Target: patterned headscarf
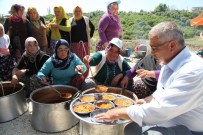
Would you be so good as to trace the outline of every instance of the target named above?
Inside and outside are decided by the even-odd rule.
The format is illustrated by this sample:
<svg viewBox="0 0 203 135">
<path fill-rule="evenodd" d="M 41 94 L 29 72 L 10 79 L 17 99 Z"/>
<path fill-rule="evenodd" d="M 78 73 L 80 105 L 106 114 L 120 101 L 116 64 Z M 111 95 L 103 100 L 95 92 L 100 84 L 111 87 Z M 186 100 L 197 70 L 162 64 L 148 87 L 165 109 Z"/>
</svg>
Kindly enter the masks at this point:
<svg viewBox="0 0 203 135">
<path fill-rule="evenodd" d="M 34 37 L 28 37 L 25 41 L 25 56 L 28 57 L 29 61 L 33 63 L 36 62 L 36 58 L 39 53 L 40 53 L 40 49 L 37 41 Z M 30 42 L 35 42 L 36 46 L 36 48 L 37 48 L 35 53 L 31 53 L 28 51 L 28 47 Z"/>
<path fill-rule="evenodd" d="M 55 48 L 55 52 L 52 56 L 51 59 L 53 64 L 55 68 L 62 70 L 67 69 L 70 65 L 70 64 L 74 57 L 74 54 L 70 51 L 70 47 L 68 42 L 66 40 L 62 39 L 61 39 L 57 41 L 56 44 Z M 57 49 L 62 45 L 64 45 L 68 47 L 68 56 L 64 59 L 60 59 L 57 54 Z"/>
<path fill-rule="evenodd" d="M 14 6 L 13 4 L 9 12 L 9 13 L 13 15 L 13 14 L 17 13 L 20 9 L 24 9 L 23 10 L 26 8 L 22 5 L 18 4 L 14 4 Z"/>
</svg>

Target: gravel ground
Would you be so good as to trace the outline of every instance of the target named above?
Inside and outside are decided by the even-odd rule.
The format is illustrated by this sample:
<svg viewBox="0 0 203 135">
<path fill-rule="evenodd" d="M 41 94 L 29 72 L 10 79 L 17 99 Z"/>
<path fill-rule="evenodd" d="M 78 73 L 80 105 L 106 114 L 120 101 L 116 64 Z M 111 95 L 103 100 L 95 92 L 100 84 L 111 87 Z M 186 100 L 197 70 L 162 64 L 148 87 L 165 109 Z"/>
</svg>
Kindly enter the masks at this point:
<svg viewBox="0 0 203 135">
<path fill-rule="evenodd" d="M 0 123 L 0 135 L 45 135 L 52 134 L 50 133 L 43 133 L 39 131 L 37 131 L 31 127 L 31 113 L 27 112 L 13 120 L 4 123 Z M 62 132 L 56 133 L 52 133 L 54 135 L 79 135 L 79 124 L 77 124 L 77 125 L 68 130 Z"/>
</svg>

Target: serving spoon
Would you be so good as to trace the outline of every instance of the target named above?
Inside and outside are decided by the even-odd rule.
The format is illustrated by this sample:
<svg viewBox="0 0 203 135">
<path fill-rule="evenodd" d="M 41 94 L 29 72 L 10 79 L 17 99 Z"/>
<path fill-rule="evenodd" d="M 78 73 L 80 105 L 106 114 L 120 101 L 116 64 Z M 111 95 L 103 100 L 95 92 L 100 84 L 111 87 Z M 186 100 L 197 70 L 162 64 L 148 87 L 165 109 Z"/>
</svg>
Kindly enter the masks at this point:
<svg viewBox="0 0 203 135">
<path fill-rule="evenodd" d="M 107 92 L 108 89 L 109 88 L 103 85 L 97 85 L 94 78 L 92 70 L 88 62 L 89 69 L 92 77 L 91 77 L 94 81 L 96 86 L 95 87 L 96 92 L 102 92 L 100 93 L 104 92 Z M 78 42 L 81 44 L 82 44 L 85 55 L 86 56 L 87 55 L 83 41 Z"/>
<path fill-rule="evenodd" d="M 60 98 L 66 99 L 70 99 L 72 96 L 72 94 L 68 92 L 64 92 L 62 93 L 60 92 L 56 89 L 51 86 L 53 85 L 47 84 L 51 89 L 52 90 L 56 92 L 60 95 Z"/>
</svg>

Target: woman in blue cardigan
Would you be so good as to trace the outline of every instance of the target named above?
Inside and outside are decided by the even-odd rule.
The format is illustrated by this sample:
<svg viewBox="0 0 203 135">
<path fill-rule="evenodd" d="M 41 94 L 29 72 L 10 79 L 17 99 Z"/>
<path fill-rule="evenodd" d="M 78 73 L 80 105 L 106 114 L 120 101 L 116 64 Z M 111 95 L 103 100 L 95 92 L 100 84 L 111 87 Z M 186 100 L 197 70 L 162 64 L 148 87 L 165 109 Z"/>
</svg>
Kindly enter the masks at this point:
<svg viewBox="0 0 203 135">
<path fill-rule="evenodd" d="M 86 69 L 86 67 L 84 64 L 77 55 L 71 52 L 70 49 L 69 43 L 65 40 L 63 39 L 61 39 L 56 42 L 55 52 L 52 57 L 51 57 L 46 61 L 41 69 L 38 73 L 37 76 L 40 80 L 42 84 L 52 84 L 71 85 L 77 87 L 79 90 L 84 80 L 84 78 L 82 74 L 85 73 Z M 49 82 L 47 79 L 47 78 L 50 74 L 53 79 L 53 82 Z"/>
</svg>

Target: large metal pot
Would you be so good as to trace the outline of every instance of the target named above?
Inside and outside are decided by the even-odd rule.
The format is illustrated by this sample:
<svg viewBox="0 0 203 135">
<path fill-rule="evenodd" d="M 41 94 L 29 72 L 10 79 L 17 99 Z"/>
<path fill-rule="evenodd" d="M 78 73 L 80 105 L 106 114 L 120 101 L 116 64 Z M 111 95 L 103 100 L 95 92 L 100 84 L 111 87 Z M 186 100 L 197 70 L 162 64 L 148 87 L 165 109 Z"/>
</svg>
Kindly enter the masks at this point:
<svg viewBox="0 0 203 135">
<path fill-rule="evenodd" d="M 20 115 L 21 115 L 25 112 L 26 112 L 28 108 L 27 107 L 25 93 L 26 92 L 22 89 L 24 88 L 24 84 L 22 83 L 17 84 L 14 86 L 12 85 L 10 81 L 5 81 L 7 82 L 2 82 L 0 86 L 0 123 L 3 122 L 9 121 L 16 118 Z"/>
<path fill-rule="evenodd" d="M 69 92 L 73 95 L 75 95 L 78 91 L 78 89 L 74 87 L 65 85 L 54 85 L 50 86 L 46 86 L 38 89 L 32 92 L 30 96 L 33 106 L 32 111 L 33 109 L 31 120 L 31 124 L 33 128 L 42 132 L 50 132 L 48 133 L 60 132 L 69 129 L 77 124 L 80 121 L 70 112 L 69 108 L 70 102 L 72 100 L 67 101 L 67 99 L 62 99 L 53 89 L 52 91 L 53 88 L 59 91 L 60 92 Z"/>
</svg>

